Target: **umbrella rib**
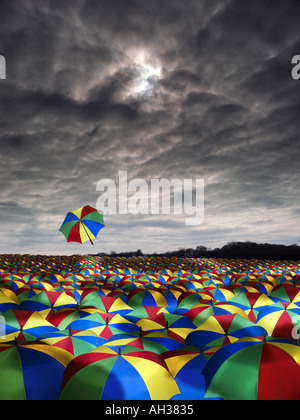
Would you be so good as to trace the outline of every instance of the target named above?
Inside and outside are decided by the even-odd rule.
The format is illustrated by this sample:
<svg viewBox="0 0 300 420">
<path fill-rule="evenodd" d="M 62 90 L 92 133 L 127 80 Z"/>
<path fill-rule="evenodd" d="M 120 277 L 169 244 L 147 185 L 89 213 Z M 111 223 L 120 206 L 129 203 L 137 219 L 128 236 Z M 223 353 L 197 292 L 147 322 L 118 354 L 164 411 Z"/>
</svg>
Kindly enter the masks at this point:
<svg viewBox="0 0 300 420">
<path fill-rule="evenodd" d="M 87 231 L 85 225 L 84 227 L 84 223 L 80 220 L 80 222 L 82 225 L 90 241 L 93 246 L 94 244 L 91 239 Z"/>
</svg>

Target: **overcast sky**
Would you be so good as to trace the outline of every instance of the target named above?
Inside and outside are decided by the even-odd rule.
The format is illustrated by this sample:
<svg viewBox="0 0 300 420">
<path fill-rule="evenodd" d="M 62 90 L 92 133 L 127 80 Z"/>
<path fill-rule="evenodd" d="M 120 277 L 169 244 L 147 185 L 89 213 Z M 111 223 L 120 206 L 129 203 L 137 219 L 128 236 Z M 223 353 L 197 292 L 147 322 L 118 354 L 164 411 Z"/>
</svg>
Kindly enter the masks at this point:
<svg viewBox="0 0 300 420">
<path fill-rule="evenodd" d="M 300 2 L 295 0 L 58 0 L 0 0 L 0 54 L 6 58 L 6 80 L 0 80 L 0 224 L 1 230 L 0 253 L 64 254 L 137 250 L 148 252 L 173 250 L 182 247 L 220 247 L 231 241 L 250 241 L 289 244 L 299 243 L 300 151 L 300 81 L 291 77 L 293 55 L 300 54 Z M 68 243 L 58 230 L 67 212 L 88 204 L 95 207 L 100 193 L 96 191 L 97 182 L 106 177 L 118 181 L 119 171 L 128 171 L 128 181 L 140 177 L 150 185 L 151 179 L 205 179 L 204 221 L 199 226 L 186 226 L 185 214 L 105 215 L 105 228 L 101 230 L 94 247 L 88 242 L 82 245 Z"/>
</svg>

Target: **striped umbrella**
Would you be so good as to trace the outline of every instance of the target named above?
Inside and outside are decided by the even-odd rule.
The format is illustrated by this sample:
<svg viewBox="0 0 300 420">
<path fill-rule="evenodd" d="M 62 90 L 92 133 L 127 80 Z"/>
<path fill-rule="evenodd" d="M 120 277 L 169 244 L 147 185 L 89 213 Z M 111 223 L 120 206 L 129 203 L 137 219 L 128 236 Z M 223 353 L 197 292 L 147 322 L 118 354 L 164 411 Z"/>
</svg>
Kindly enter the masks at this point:
<svg viewBox="0 0 300 420">
<path fill-rule="evenodd" d="M 229 302 L 241 308 L 246 314 L 248 316 L 249 320 L 255 323 L 258 315 L 261 310 L 266 307 L 273 304 L 273 302 L 265 293 L 259 293 L 241 292 L 228 301 Z"/>
<path fill-rule="evenodd" d="M 263 338 L 267 333 L 264 328 L 255 324 L 249 320 L 237 314 L 230 314 L 226 315 L 212 315 L 196 329 L 188 334 L 184 343 L 188 346 L 193 345 L 200 349 L 202 347 L 206 347 L 223 346 L 234 342 L 243 337 L 259 337 Z"/>
<path fill-rule="evenodd" d="M 271 338 L 266 337 L 263 341 L 256 338 L 247 337 L 236 342 L 223 347 L 216 351 L 211 357 L 202 371 L 205 379 L 207 389 L 205 397 L 209 398 L 216 397 L 231 400 L 300 400 L 300 369 L 299 365 L 300 357 L 300 347 L 291 341 L 287 340 Z"/>
<path fill-rule="evenodd" d="M 68 213 L 67 214 L 63 223 L 59 230 L 63 233 L 67 240 L 67 242 L 76 242 L 83 243 L 89 239 L 93 246 L 92 239 L 96 238 L 100 230 L 105 226 L 103 220 L 103 215 L 99 213 L 96 209 L 88 205 Z"/>
<path fill-rule="evenodd" d="M 71 330 L 81 331 L 89 329 L 95 332 L 100 336 L 108 338 L 112 335 L 118 333 L 131 332 L 139 330 L 138 326 L 118 314 L 111 314 L 107 313 L 103 314 L 99 313 L 95 313 L 81 319 L 73 321 L 68 325 L 73 329 Z M 103 335 L 103 331 L 107 331 L 107 335 Z"/>
<path fill-rule="evenodd" d="M 76 306 L 77 303 L 71 293 L 44 290 L 39 293 L 27 299 L 21 303 L 19 309 L 37 311 L 39 311 L 50 308 L 60 309 L 64 307 L 69 307 Z"/>
<path fill-rule="evenodd" d="M 10 309 L 2 315 L 5 321 L 5 337 L 0 340 L 1 342 L 5 341 L 7 342 L 12 341 L 16 338 L 17 340 L 24 341 L 29 341 L 36 340 L 37 337 L 46 332 L 50 332 L 57 331 L 57 328 L 52 325 L 52 324 L 42 317 L 40 313 L 36 311 L 32 311 L 18 310 Z"/>
<path fill-rule="evenodd" d="M 168 370 L 166 364 L 158 354 L 129 346 L 125 349 L 117 351 L 108 347 L 101 346 L 90 352 L 74 358 L 68 365 L 64 373 L 63 385 L 60 395 L 60 400 L 167 400 L 179 392 L 176 382 Z"/>
<path fill-rule="evenodd" d="M 162 312 L 152 317 L 141 319 L 135 323 L 145 331 L 165 331 L 168 336 L 177 340 L 183 343 L 187 335 L 196 328 L 193 322 L 187 317 L 180 315 L 170 314 L 166 312 Z"/>
<path fill-rule="evenodd" d="M 73 332 L 71 328 L 67 328 L 69 329 L 56 332 L 49 332 L 44 334 L 37 338 L 37 340 L 45 343 L 55 347 L 61 348 L 69 352 L 74 357 L 88 352 L 98 347 L 106 342 L 106 339 L 98 336 L 97 334 L 89 330 Z"/>
<path fill-rule="evenodd" d="M 189 318 L 193 323 L 197 327 L 201 325 L 205 321 L 212 315 L 217 315 L 238 314 L 247 319 L 249 318 L 242 309 L 235 305 L 231 303 L 227 302 L 216 302 L 212 301 L 209 303 L 200 303 L 193 306 L 190 310 L 185 313 L 185 316 Z"/>
<path fill-rule="evenodd" d="M 18 344 L 16 341 L 15 344 L 0 344 L 0 400 L 57 400 L 62 386 L 63 374 L 65 368 L 73 358 L 68 351 L 39 342 L 30 342 L 23 344 Z"/>
<path fill-rule="evenodd" d="M 267 331 L 269 336 L 291 339 L 293 339 L 293 332 L 295 327 L 299 323 L 300 311 L 299 306 L 292 303 L 287 304 L 279 302 L 281 303 L 274 304 L 261 310 L 257 318 L 256 324 L 262 327 Z"/>
<path fill-rule="evenodd" d="M 170 338 L 168 335 L 161 331 L 144 331 L 140 327 L 139 331 L 135 331 L 130 333 L 124 334 L 120 334 L 114 335 L 108 339 L 104 345 L 114 349 L 123 348 L 128 345 L 136 347 L 140 349 L 153 352 L 159 354 L 166 351 L 173 349 L 178 349 L 184 347 L 184 344 L 179 341 L 175 339 Z"/>
<path fill-rule="evenodd" d="M 204 399 L 206 388 L 204 376 L 202 375 L 202 371 L 210 356 L 203 352 L 192 346 L 180 349 L 167 351 L 161 354 L 161 356 L 165 362 L 170 372 L 176 381 L 180 391 L 181 392 L 170 399 L 174 400 L 200 400 Z"/>
</svg>

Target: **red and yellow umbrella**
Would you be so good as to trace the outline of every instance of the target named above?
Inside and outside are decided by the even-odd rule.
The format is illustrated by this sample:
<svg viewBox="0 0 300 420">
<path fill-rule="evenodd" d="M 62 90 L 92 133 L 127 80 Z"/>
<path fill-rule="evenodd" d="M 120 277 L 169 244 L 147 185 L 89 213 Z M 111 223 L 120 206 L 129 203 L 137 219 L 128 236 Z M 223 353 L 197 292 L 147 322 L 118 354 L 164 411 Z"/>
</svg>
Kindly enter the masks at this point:
<svg viewBox="0 0 300 420">
<path fill-rule="evenodd" d="M 88 205 L 68 213 L 67 214 L 63 223 L 59 230 L 63 233 L 67 240 L 67 242 L 76 242 L 83 243 L 88 240 L 93 244 L 92 239 L 96 238 L 99 232 L 104 226 L 103 215 L 99 213 L 96 209 Z"/>
<path fill-rule="evenodd" d="M 60 400 L 168 400 L 174 395 L 180 392 L 175 380 L 169 372 L 165 363 L 159 355 L 149 351 L 141 350 L 129 345 L 125 349 L 117 351 L 108 347 L 101 346 L 90 352 L 77 357 L 70 362 L 65 371 L 62 388 L 60 395 Z"/>
</svg>

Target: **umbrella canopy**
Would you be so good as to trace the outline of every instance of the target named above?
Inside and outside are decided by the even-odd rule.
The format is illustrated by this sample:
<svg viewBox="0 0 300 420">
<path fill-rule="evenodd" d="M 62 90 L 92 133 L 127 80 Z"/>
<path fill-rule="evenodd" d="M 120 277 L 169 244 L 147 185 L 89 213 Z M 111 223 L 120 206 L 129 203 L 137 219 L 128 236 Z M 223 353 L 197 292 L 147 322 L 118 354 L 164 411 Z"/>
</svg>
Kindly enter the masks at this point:
<svg viewBox="0 0 300 420">
<path fill-rule="evenodd" d="M 265 308 L 261 310 L 257 318 L 256 325 L 263 327 L 267 331 L 269 336 L 291 339 L 293 339 L 293 333 L 294 327 L 299 323 L 300 310 L 299 306 L 292 303 L 277 303 Z"/>
<path fill-rule="evenodd" d="M 56 312 L 52 316 L 48 316 L 47 319 L 49 322 L 60 330 L 65 330 L 73 321 L 89 316 L 90 314 L 104 312 L 100 310 L 93 307 L 82 307 L 78 304 L 76 307 L 62 308 Z"/>
<path fill-rule="evenodd" d="M 5 289 L 7 290 L 4 289 L 0 290 L 0 312 L 5 312 L 9 310 L 10 309 L 18 309 L 20 304 L 19 300 L 17 296 L 14 292 L 13 290 Z"/>
<path fill-rule="evenodd" d="M 165 362 L 170 372 L 176 381 L 180 391 L 181 392 L 170 399 L 174 400 L 202 400 L 204 397 L 206 389 L 205 380 L 202 371 L 206 363 L 210 356 L 192 346 L 181 349 L 167 351 L 161 354 L 161 356 Z"/>
<path fill-rule="evenodd" d="M 41 292 L 23 301 L 20 305 L 19 309 L 27 310 L 40 311 L 50 308 L 60 309 L 64 307 L 69 307 L 76 306 L 77 303 L 71 293 L 62 292 L 54 291 L 50 291 L 42 290 Z"/>
<path fill-rule="evenodd" d="M 292 302 L 299 306 L 300 306 L 300 290 L 299 285 L 285 284 L 280 284 L 276 286 L 275 286 L 271 293 L 270 292 L 269 297 L 274 303 L 281 302 L 288 302 L 288 303 Z"/>
<path fill-rule="evenodd" d="M 46 332 L 50 332 L 57 331 L 57 328 L 54 326 L 44 318 L 42 317 L 40 313 L 36 311 L 32 311 L 18 310 L 11 309 L 1 315 L 5 318 L 5 337 L 0 340 L 1 342 L 5 341 L 7 342 L 12 341 L 16 338 L 17 340 L 24 341 L 29 341 L 36 340 L 37 337 Z"/>
<path fill-rule="evenodd" d="M 0 344 L 0 399 L 5 400 L 58 400 L 63 378 L 63 373 L 67 364 L 74 358 L 65 350 L 51 346 L 45 343 L 31 342 L 24 344 Z"/>
<path fill-rule="evenodd" d="M 248 337 L 221 348 L 214 353 L 207 363 L 202 372 L 205 378 L 207 389 L 205 397 L 209 398 L 216 397 L 231 400 L 285 400 L 300 399 L 300 369 L 299 365 L 300 357 L 300 347 L 291 341 L 272 338 L 267 338 L 262 341 L 256 338 Z"/>
<path fill-rule="evenodd" d="M 116 351 L 108 347 L 101 346 L 90 352 L 77 357 L 70 362 L 65 371 L 60 398 L 62 400 L 161 400 L 167 400 L 179 392 L 176 382 L 168 370 L 166 364 L 158 354 L 152 352 L 141 350 L 131 346 L 127 346 L 123 351 Z"/>
<path fill-rule="evenodd" d="M 37 340 L 48 344 L 55 347 L 61 348 L 69 352 L 74 357 L 88 352 L 98 347 L 106 342 L 106 339 L 99 336 L 93 332 L 88 330 L 82 331 L 72 332 L 71 328 L 61 331 L 56 332 L 52 332 L 46 333 L 37 338 Z"/>
<path fill-rule="evenodd" d="M 212 315 L 196 329 L 188 334 L 184 343 L 188 346 L 193 345 L 200 349 L 202 347 L 209 346 L 207 347 L 223 346 L 234 342 L 243 337 L 259 337 L 263 338 L 267 333 L 265 329 L 255 324 L 249 320 L 237 314 L 230 314 L 226 315 Z"/>
<path fill-rule="evenodd" d="M 139 331 L 135 331 L 131 333 L 125 334 L 118 334 L 113 336 L 108 339 L 104 345 L 113 348 L 123 347 L 129 345 L 136 347 L 143 350 L 151 351 L 155 353 L 161 354 L 161 353 L 169 350 L 182 348 L 184 344 L 177 340 L 171 338 L 162 331 L 143 331 L 141 327 Z"/>
<path fill-rule="evenodd" d="M 103 215 L 99 213 L 96 209 L 88 205 L 68 213 L 67 214 L 63 223 L 59 230 L 63 233 L 67 240 L 67 242 L 76 242 L 83 243 L 88 240 L 93 244 L 92 239 L 96 238 L 99 232 L 104 226 Z"/>
<path fill-rule="evenodd" d="M 248 316 L 251 321 L 255 322 L 258 314 L 262 309 L 269 306 L 273 304 L 273 301 L 264 293 L 256 292 L 258 293 L 245 292 L 241 292 L 233 298 L 229 300 L 229 302 L 241 308 Z"/>
<path fill-rule="evenodd" d="M 242 309 L 235 305 L 228 302 L 216 302 L 212 301 L 209 303 L 200 303 L 195 305 L 185 313 L 185 316 L 189 318 L 193 323 L 197 327 L 201 325 L 205 321 L 212 315 L 238 314 L 244 318 L 248 319 L 248 317 Z"/>
<path fill-rule="evenodd" d="M 183 343 L 187 335 L 196 328 L 192 321 L 187 317 L 180 315 L 170 314 L 166 312 L 161 312 L 154 316 L 142 319 L 136 322 L 136 325 L 140 327 L 146 331 L 165 331 L 168 336 L 177 340 Z"/>
<path fill-rule="evenodd" d="M 152 306 L 163 307 L 167 308 L 169 305 L 164 295 L 162 290 L 158 289 L 159 288 L 150 289 L 136 288 L 138 289 L 131 290 L 128 294 L 127 303 L 130 307 L 135 308 L 142 306 L 140 305 Z"/>
<path fill-rule="evenodd" d="M 71 330 L 81 331 L 89 329 L 104 337 L 108 338 L 112 335 L 118 333 L 131 332 L 139 330 L 138 326 L 118 314 L 100 313 L 94 313 L 83 318 L 72 322 L 68 325 L 73 329 Z M 105 330 L 108 334 L 103 335 Z"/>
</svg>

